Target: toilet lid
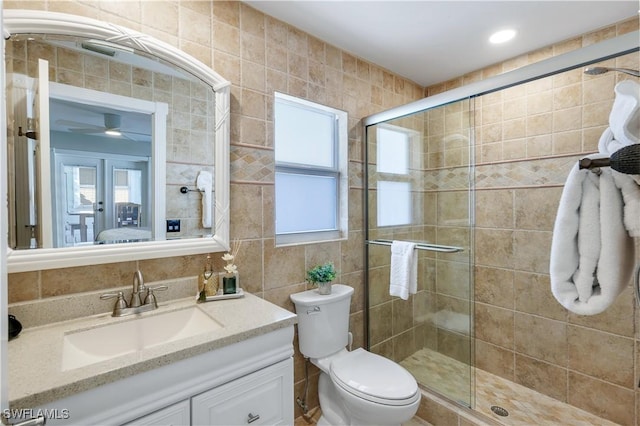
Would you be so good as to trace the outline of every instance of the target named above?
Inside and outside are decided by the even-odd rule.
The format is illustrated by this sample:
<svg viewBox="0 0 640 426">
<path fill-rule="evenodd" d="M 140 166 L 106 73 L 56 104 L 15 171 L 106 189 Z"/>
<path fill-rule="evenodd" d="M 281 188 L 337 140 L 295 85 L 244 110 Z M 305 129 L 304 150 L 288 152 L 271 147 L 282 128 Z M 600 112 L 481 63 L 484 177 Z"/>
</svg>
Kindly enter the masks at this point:
<svg viewBox="0 0 640 426">
<path fill-rule="evenodd" d="M 406 400 L 412 399 L 416 394 L 418 390 L 417 384 L 413 376 L 405 369 L 396 363 L 384 357 L 371 353 L 359 348 L 340 357 L 331 363 L 330 374 L 334 382 L 346 390 L 368 400 L 394 405 L 404 405 Z"/>
</svg>

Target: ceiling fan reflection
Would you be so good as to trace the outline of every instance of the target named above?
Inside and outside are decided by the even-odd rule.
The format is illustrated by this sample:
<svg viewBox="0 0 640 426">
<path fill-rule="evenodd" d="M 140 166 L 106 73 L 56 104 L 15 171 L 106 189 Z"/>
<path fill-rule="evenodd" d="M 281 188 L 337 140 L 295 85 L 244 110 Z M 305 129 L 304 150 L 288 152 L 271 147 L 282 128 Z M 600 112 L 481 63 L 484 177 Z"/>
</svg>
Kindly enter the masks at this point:
<svg viewBox="0 0 640 426">
<path fill-rule="evenodd" d="M 121 115 L 110 113 L 104 113 L 104 126 L 100 126 L 91 124 L 67 120 L 57 120 L 56 124 L 67 126 L 70 132 L 86 134 L 105 134 L 111 136 L 129 139 L 129 140 L 136 141 L 135 135 L 141 135 L 148 136 L 148 134 L 129 131 L 121 129 Z"/>
</svg>

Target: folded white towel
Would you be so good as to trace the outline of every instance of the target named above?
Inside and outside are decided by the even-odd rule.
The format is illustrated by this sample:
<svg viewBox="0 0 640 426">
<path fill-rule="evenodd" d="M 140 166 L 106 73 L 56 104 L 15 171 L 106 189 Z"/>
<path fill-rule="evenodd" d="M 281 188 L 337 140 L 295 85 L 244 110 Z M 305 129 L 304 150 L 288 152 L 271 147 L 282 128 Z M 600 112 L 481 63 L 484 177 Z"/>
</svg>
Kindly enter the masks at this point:
<svg viewBox="0 0 640 426">
<path fill-rule="evenodd" d="M 636 175 L 628 175 L 612 170 L 612 173 L 616 187 L 620 189 L 624 202 L 623 221 L 626 229 L 631 237 L 640 237 L 640 177 Z"/>
<path fill-rule="evenodd" d="M 615 140 L 613 133 L 610 127 L 607 127 L 604 131 L 600 137 L 598 145 L 598 152 L 607 156 L 608 156 L 625 146 L 622 142 Z"/>
<path fill-rule="evenodd" d="M 635 144 L 640 142 L 640 85 L 634 81 L 630 80 L 624 80 L 616 85 L 614 90 L 616 95 L 609 117 L 609 125 L 614 136 L 615 140 L 625 145 Z M 609 150 L 609 154 L 614 153 Z"/>
<path fill-rule="evenodd" d="M 198 175 L 196 184 L 197 188 L 201 193 L 202 199 L 202 228 L 211 228 L 212 216 L 212 202 L 211 204 L 213 178 L 211 173 L 207 171 L 200 171 Z"/>
<path fill-rule="evenodd" d="M 580 170 L 577 163 L 568 176 L 561 198 L 553 232 L 550 265 L 551 286 L 553 295 L 566 309 L 581 315 L 593 315 L 603 312 L 629 284 L 633 269 L 634 245 L 623 224 L 623 204 L 621 192 L 615 185 L 610 168 L 603 168 L 600 177 L 588 170 Z M 597 153 L 589 158 L 602 158 Z"/>
<path fill-rule="evenodd" d="M 390 295 L 400 297 L 404 300 L 408 299 L 409 294 L 415 294 L 417 291 L 417 256 L 415 252 L 416 243 L 401 241 L 393 241 L 391 247 Z"/>
<path fill-rule="evenodd" d="M 610 127 L 605 130 L 601 136 L 598 145 L 599 152 L 608 156 L 625 147 L 633 144 L 640 143 L 640 84 L 630 80 L 624 80 L 616 85 L 615 90 L 616 97 L 609 116 L 609 123 Z M 624 224 L 631 237 L 640 237 L 640 185 L 640 176 L 622 174 L 612 169 L 612 173 L 616 187 L 620 189 L 624 202 Z"/>
<path fill-rule="evenodd" d="M 624 80 L 616 85 L 615 90 L 616 96 L 609 117 L 609 127 L 605 130 L 600 138 L 598 145 L 598 151 L 602 154 L 606 154 L 610 155 L 622 148 L 631 144 L 640 143 L 640 85 L 634 81 L 628 80 Z"/>
</svg>

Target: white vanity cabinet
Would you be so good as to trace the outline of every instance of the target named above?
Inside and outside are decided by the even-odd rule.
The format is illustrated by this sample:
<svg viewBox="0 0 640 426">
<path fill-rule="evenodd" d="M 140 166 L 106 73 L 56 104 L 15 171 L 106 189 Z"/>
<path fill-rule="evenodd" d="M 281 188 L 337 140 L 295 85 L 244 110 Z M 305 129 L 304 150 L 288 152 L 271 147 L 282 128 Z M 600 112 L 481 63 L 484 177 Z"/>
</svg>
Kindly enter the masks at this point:
<svg viewBox="0 0 640 426">
<path fill-rule="evenodd" d="M 222 426 L 235 425 L 292 425 L 293 399 L 293 389 L 291 385 L 293 381 L 293 363 L 292 358 L 266 368 L 203 393 L 191 399 L 192 407 L 192 425 L 218 425 Z"/>
<path fill-rule="evenodd" d="M 185 400 L 180 402 L 159 410 L 153 413 L 144 416 L 126 424 L 123 426 L 171 425 L 172 426 L 186 426 L 191 425 L 190 408 L 190 400 Z"/>
<path fill-rule="evenodd" d="M 51 410 L 68 410 L 69 419 L 47 419 L 47 425 L 106 425 L 238 425 L 247 424 L 292 425 L 294 420 L 293 373 L 293 324 L 265 332 L 252 331 L 253 336 L 234 343 L 230 342 L 215 349 L 179 360 L 74 394 L 37 408 Z M 98 375 L 93 380 L 101 380 Z"/>
<path fill-rule="evenodd" d="M 222 426 L 251 424 L 256 425 L 291 425 L 293 421 L 293 362 L 290 358 L 197 395 L 193 397 L 146 415 L 124 425 L 126 426 L 163 425 L 181 426 L 194 425 L 218 425 Z"/>
</svg>

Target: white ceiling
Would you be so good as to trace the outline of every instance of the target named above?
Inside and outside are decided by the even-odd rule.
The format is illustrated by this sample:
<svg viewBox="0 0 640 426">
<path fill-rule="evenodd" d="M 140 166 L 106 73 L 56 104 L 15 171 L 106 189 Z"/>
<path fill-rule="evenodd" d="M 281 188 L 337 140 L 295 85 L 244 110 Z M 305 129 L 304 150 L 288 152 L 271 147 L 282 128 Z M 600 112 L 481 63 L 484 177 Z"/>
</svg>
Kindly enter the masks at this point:
<svg viewBox="0 0 640 426">
<path fill-rule="evenodd" d="M 117 110 L 102 106 L 83 104 L 54 98 L 50 98 L 50 131 L 77 133 L 89 136 L 112 137 L 103 134 L 109 124 L 105 119 L 105 113 L 117 115 L 121 118 L 117 129 L 123 133 L 122 137 L 117 138 L 149 143 L 151 142 L 151 115 L 129 111 Z"/>
<path fill-rule="evenodd" d="M 442 82 L 537 49 L 608 25 L 638 15 L 639 0 L 623 1 L 585 1 L 581 0 L 565 1 L 480 1 L 430 1 L 311 1 L 305 0 L 289 1 L 249 0 L 244 3 L 304 31 L 328 43 L 424 86 Z M 516 39 L 503 45 L 491 45 L 487 39 L 494 31 L 511 27 L 517 31 Z"/>
</svg>

